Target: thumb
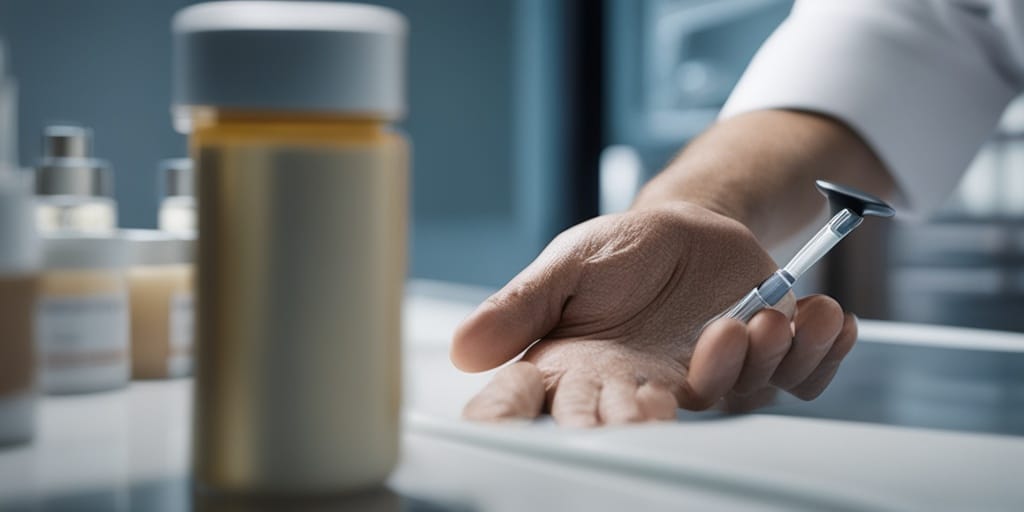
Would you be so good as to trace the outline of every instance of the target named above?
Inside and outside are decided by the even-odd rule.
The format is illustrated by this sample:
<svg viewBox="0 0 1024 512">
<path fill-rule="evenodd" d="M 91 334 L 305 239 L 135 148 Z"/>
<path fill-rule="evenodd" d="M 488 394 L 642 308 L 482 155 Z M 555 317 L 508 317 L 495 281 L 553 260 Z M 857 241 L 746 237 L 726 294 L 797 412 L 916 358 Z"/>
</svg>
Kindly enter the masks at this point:
<svg viewBox="0 0 1024 512">
<path fill-rule="evenodd" d="M 450 355 L 452 362 L 462 371 L 477 372 L 493 368 L 509 360 L 555 328 L 560 320 L 563 308 L 575 288 L 580 267 L 569 251 L 550 245 L 539 257 L 497 293 L 486 300 L 459 326 L 454 335 Z"/>
</svg>

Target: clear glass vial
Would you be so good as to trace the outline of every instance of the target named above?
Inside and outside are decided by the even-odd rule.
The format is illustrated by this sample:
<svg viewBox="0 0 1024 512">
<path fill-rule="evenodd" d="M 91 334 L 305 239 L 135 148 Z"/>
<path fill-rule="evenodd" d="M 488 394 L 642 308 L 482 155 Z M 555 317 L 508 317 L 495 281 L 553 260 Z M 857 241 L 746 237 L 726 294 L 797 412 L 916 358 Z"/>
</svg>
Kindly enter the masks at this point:
<svg viewBox="0 0 1024 512">
<path fill-rule="evenodd" d="M 353 4 L 298 2 L 219 2 L 189 6 L 174 17 L 176 126 L 190 132 L 190 149 L 196 167 L 199 228 L 194 453 L 194 474 L 199 488 L 242 493 L 338 493 L 382 483 L 397 461 L 399 441 L 401 307 L 406 257 L 407 150 L 403 138 L 389 127 L 404 110 L 403 72 L 406 23 L 393 9 Z"/>
<path fill-rule="evenodd" d="M 43 235 L 62 233 L 66 234 L 111 235 L 115 233 L 117 222 L 117 210 L 113 195 L 113 177 L 109 164 L 90 155 L 91 131 L 85 127 L 69 125 L 53 125 L 45 128 L 43 136 L 44 154 L 35 169 L 35 190 L 37 198 L 37 225 Z"/>
<path fill-rule="evenodd" d="M 159 167 L 162 184 L 162 198 L 159 211 L 158 226 L 160 230 L 180 236 L 195 236 L 197 227 L 194 191 L 194 182 L 193 165 L 191 159 L 183 158 L 162 160 Z"/>
</svg>

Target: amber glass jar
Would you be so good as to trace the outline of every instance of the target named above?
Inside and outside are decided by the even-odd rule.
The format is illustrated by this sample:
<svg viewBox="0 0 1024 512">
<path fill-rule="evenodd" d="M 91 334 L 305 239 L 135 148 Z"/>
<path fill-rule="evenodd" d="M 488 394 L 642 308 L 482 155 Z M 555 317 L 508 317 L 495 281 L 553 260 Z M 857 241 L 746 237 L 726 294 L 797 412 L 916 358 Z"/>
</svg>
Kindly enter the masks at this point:
<svg viewBox="0 0 1024 512">
<path fill-rule="evenodd" d="M 389 9 L 351 4 L 228 2 L 192 6 L 175 18 L 178 126 L 190 132 L 190 152 L 195 165 L 198 212 L 197 315 L 194 473 L 201 488 L 256 493 L 334 493 L 381 483 L 397 461 L 399 432 L 401 307 L 406 255 L 407 153 L 405 140 L 389 126 L 402 111 L 401 70 L 405 28 L 404 18 Z"/>
</svg>

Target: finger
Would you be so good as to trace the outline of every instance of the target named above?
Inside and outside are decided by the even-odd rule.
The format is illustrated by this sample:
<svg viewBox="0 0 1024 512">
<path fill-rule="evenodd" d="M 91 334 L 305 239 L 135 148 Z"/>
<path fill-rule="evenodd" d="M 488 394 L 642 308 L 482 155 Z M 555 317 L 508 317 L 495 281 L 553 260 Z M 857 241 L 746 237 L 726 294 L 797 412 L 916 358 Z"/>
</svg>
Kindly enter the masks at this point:
<svg viewBox="0 0 1024 512">
<path fill-rule="evenodd" d="M 821 294 L 802 298 L 797 304 L 797 310 L 794 320 L 795 332 L 792 344 L 787 355 L 783 358 L 771 380 L 773 384 L 782 389 L 789 390 L 804 381 L 822 361 L 831 348 L 843 325 L 843 312 L 838 303 L 830 297 Z"/>
<path fill-rule="evenodd" d="M 638 388 L 635 397 L 645 418 L 652 420 L 672 420 L 676 418 L 678 404 L 675 396 L 672 392 L 665 388 L 648 382 Z"/>
<path fill-rule="evenodd" d="M 790 348 L 792 337 L 792 332 L 789 319 L 781 312 L 767 308 L 755 315 L 748 324 L 748 332 L 749 344 L 742 371 L 732 391 L 742 395 L 752 393 L 768 386 L 771 378 Z"/>
<path fill-rule="evenodd" d="M 771 309 L 780 312 L 785 315 L 787 319 L 792 319 L 795 315 L 797 300 L 792 292 L 787 292 L 781 300 L 769 309 Z"/>
<path fill-rule="evenodd" d="M 581 372 L 567 372 L 556 384 L 551 404 L 551 413 L 558 424 L 568 427 L 593 427 L 599 424 L 598 411 L 600 388 L 600 383 L 596 377 L 590 374 Z"/>
<path fill-rule="evenodd" d="M 535 341 L 545 335 L 557 325 L 563 308 L 575 285 L 578 272 L 564 252 L 550 246 L 539 257 L 503 288 L 480 305 L 459 327 L 454 335 L 450 355 L 452 362 L 460 369 L 471 372 L 483 371 L 498 366 L 524 350 Z"/>
<path fill-rule="evenodd" d="M 751 393 L 741 395 L 734 393 L 728 393 L 721 402 L 721 407 L 724 412 L 731 414 L 738 414 L 750 412 L 757 409 L 771 405 L 775 402 L 776 397 L 778 393 L 778 388 L 771 386 L 763 387 Z"/>
<path fill-rule="evenodd" d="M 644 421 L 646 418 L 637 400 L 637 390 L 638 386 L 636 379 L 620 378 L 611 378 L 604 381 L 601 388 L 598 411 L 598 416 L 601 423 L 611 425 Z"/>
<path fill-rule="evenodd" d="M 701 410 L 709 408 L 734 386 L 743 366 L 748 344 L 747 328 L 744 324 L 732 318 L 723 318 L 714 322 L 706 328 L 699 338 L 690 361 L 689 373 L 678 401 L 681 406 L 688 409 Z"/>
<path fill-rule="evenodd" d="M 495 421 L 516 418 L 534 418 L 540 413 L 544 400 L 545 392 L 542 374 L 534 364 L 527 362 L 517 362 L 498 371 L 489 383 L 466 404 L 463 411 L 463 418 L 475 421 Z"/>
<path fill-rule="evenodd" d="M 827 387 L 837 372 L 841 362 L 852 349 L 857 339 L 857 320 L 853 314 L 847 313 L 844 320 L 843 328 L 823 360 L 809 377 L 790 391 L 793 395 L 804 400 L 812 400 L 818 397 Z"/>
</svg>

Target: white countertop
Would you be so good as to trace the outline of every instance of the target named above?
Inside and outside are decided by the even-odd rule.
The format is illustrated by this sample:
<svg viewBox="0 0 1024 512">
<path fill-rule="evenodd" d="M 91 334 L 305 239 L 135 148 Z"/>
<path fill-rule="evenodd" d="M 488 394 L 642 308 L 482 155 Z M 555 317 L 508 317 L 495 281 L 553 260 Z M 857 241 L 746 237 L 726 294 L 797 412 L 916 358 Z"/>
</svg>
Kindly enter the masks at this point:
<svg viewBox="0 0 1024 512">
<path fill-rule="evenodd" d="M 464 401 L 488 379 L 490 374 L 465 375 L 452 368 L 446 356 L 450 332 L 480 297 L 480 291 L 419 282 L 413 286 L 406 310 L 405 429 L 402 460 L 386 489 L 339 504 L 339 508 L 383 510 L 677 510 L 685 508 L 704 510 L 1019 510 L 1024 509 L 1024 409 L 1000 413 L 999 405 L 1012 408 L 1024 401 L 1024 372 L 987 385 L 959 377 L 960 399 L 990 408 L 988 422 L 958 423 L 961 413 L 919 388 L 934 389 L 928 368 L 945 368 L 932 351 L 958 350 L 956 360 L 970 360 L 974 353 L 987 353 L 1002 365 L 1024 362 L 1024 336 L 978 331 L 866 322 L 858 349 L 865 356 L 851 364 L 879 366 L 870 354 L 892 361 L 926 361 L 925 370 L 871 376 L 871 382 L 885 381 L 884 395 L 873 396 L 862 380 L 839 381 L 833 398 L 865 402 L 838 409 L 867 411 L 864 422 L 828 419 L 830 390 L 819 407 L 785 404 L 768 413 L 729 417 L 682 412 L 679 422 L 586 430 L 561 430 L 548 420 L 499 426 L 470 424 L 457 419 Z M 135 382 L 123 391 L 78 396 L 48 397 L 41 403 L 37 438 L 30 444 L 0 449 L 0 510 L 187 510 L 192 505 L 187 480 L 191 381 Z M 967 366 L 987 376 L 988 358 Z M 899 404 L 879 415 L 874 407 L 880 403 Z"/>
</svg>

